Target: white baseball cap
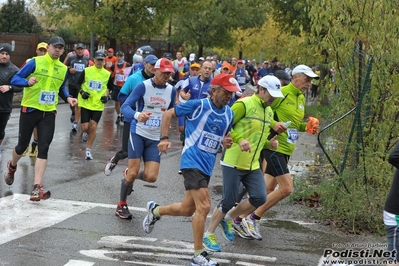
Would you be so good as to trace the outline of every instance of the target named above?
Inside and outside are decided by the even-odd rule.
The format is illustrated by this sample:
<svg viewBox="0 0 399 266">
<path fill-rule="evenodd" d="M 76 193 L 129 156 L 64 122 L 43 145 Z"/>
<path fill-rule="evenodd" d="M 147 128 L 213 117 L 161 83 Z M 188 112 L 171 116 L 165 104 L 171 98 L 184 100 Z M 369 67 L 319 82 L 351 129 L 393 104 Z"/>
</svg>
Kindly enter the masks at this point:
<svg viewBox="0 0 399 266">
<path fill-rule="evenodd" d="M 281 91 L 281 85 L 280 80 L 276 77 L 274 76 L 268 75 L 263 77 L 258 81 L 258 85 L 268 90 L 269 93 L 272 97 L 277 98 L 284 98 L 284 96 Z"/>
<path fill-rule="evenodd" d="M 313 72 L 311 68 L 305 65 L 299 65 L 295 67 L 292 72 L 292 75 L 298 74 L 302 74 L 302 73 L 309 77 L 314 78 L 319 78 L 319 76 Z"/>
</svg>

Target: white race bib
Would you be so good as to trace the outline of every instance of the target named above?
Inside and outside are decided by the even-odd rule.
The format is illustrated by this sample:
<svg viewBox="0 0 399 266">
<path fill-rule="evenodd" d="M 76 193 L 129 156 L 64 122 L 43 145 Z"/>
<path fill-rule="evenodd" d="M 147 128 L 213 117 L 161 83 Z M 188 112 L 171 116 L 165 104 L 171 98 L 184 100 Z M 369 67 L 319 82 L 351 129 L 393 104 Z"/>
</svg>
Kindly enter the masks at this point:
<svg viewBox="0 0 399 266">
<path fill-rule="evenodd" d="M 145 122 L 144 123 L 143 127 L 144 127 L 151 130 L 159 128 L 161 124 L 161 118 L 162 117 L 158 116 L 151 115 L 147 121 Z"/>
<path fill-rule="evenodd" d="M 42 91 L 40 92 L 39 103 L 42 104 L 53 104 L 55 103 L 56 95 L 57 95 L 56 92 L 52 91 Z"/>
<path fill-rule="evenodd" d="M 102 82 L 97 81 L 93 80 L 90 80 L 88 85 L 88 89 L 91 90 L 101 91 L 102 89 Z"/>
<path fill-rule="evenodd" d="M 287 131 L 288 136 L 287 138 L 287 142 L 293 144 L 295 144 L 298 140 L 299 137 L 298 130 L 293 128 L 288 128 Z"/>
<path fill-rule="evenodd" d="M 201 134 L 200 139 L 198 144 L 198 148 L 207 152 L 213 153 L 217 153 L 219 147 L 222 140 L 222 137 L 209 132 L 203 131 Z"/>
<path fill-rule="evenodd" d="M 118 81 L 124 81 L 125 80 L 125 76 L 122 74 L 116 74 L 115 76 L 115 80 Z"/>
<path fill-rule="evenodd" d="M 75 68 L 77 72 L 82 72 L 84 70 L 85 66 L 84 64 L 76 63 L 75 62 L 73 68 Z"/>
</svg>

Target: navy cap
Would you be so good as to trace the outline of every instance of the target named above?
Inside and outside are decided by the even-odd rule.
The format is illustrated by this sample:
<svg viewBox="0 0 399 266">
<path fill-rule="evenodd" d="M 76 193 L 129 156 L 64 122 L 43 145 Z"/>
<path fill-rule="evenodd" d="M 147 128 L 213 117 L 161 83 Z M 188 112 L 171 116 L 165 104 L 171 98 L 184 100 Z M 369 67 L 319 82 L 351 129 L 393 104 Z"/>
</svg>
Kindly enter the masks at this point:
<svg viewBox="0 0 399 266">
<path fill-rule="evenodd" d="M 146 63 L 155 64 L 158 60 L 158 58 L 154 55 L 149 55 L 145 57 L 144 62 Z"/>
</svg>

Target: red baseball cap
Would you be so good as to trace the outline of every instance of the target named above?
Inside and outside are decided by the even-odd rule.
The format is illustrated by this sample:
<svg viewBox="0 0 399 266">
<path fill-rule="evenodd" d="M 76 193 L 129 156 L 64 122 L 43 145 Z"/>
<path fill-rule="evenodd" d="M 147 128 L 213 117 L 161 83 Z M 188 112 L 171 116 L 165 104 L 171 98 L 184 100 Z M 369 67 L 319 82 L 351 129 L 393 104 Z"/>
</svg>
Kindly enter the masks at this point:
<svg viewBox="0 0 399 266">
<path fill-rule="evenodd" d="M 110 48 L 106 51 L 113 53 L 114 53 L 114 49 L 112 48 Z"/>
<path fill-rule="evenodd" d="M 236 62 L 239 63 L 243 63 L 243 61 L 244 60 L 240 59 Z"/>
<path fill-rule="evenodd" d="M 229 74 L 220 74 L 211 80 L 211 85 L 217 85 L 222 87 L 226 90 L 230 92 L 237 92 L 241 91 L 236 80 L 233 75 Z"/>
<path fill-rule="evenodd" d="M 172 63 L 169 59 L 165 58 L 160 58 L 155 64 L 154 68 L 157 69 L 158 69 L 162 72 L 174 72 L 174 68 Z"/>
</svg>

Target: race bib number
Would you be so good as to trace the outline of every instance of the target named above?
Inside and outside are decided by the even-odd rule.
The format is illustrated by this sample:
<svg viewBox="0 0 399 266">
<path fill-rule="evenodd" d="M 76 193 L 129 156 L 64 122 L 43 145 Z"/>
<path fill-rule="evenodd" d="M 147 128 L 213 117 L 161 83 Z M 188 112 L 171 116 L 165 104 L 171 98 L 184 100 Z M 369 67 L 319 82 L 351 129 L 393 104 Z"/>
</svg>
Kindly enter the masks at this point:
<svg viewBox="0 0 399 266">
<path fill-rule="evenodd" d="M 56 92 L 48 91 L 41 91 L 40 94 L 39 103 L 42 104 L 54 104 L 55 102 L 56 96 Z"/>
<path fill-rule="evenodd" d="M 217 153 L 219 147 L 222 140 L 222 137 L 211 133 L 209 132 L 203 131 L 200 137 L 200 139 L 198 144 L 198 148 L 207 152 L 213 153 Z"/>
<path fill-rule="evenodd" d="M 239 84 L 245 84 L 246 82 L 246 78 L 244 77 L 238 77 L 237 80 Z"/>
<path fill-rule="evenodd" d="M 160 127 L 161 123 L 161 117 L 159 116 L 150 116 L 148 120 L 145 122 L 144 123 L 144 127 L 148 129 L 156 129 Z"/>
<path fill-rule="evenodd" d="M 297 129 L 288 128 L 287 131 L 288 136 L 287 138 L 287 142 L 293 144 L 295 144 L 298 140 L 299 136 L 298 131 Z"/>
<path fill-rule="evenodd" d="M 91 90 L 101 91 L 102 87 L 102 82 L 97 81 L 93 80 L 90 80 L 88 85 L 88 89 Z"/>
<path fill-rule="evenodd" d="M 82 72 L 84 70 L 85 66 L 84 64 L 76 63 L 75 62 L 73 68 L 75 68 L 77 72 Z"/>
<path fill-rule="evenodd" d="M 124 81 L 125 80 L 125 76 L 122 74 L 116 74 L 115 76 L 115 80 L 118 81 Z"/>
<path fill-rule="evenodd" d="M 109 68 L 113 65 L 112 62 L 106 62 L 106 67 Z"/>
</svg>

